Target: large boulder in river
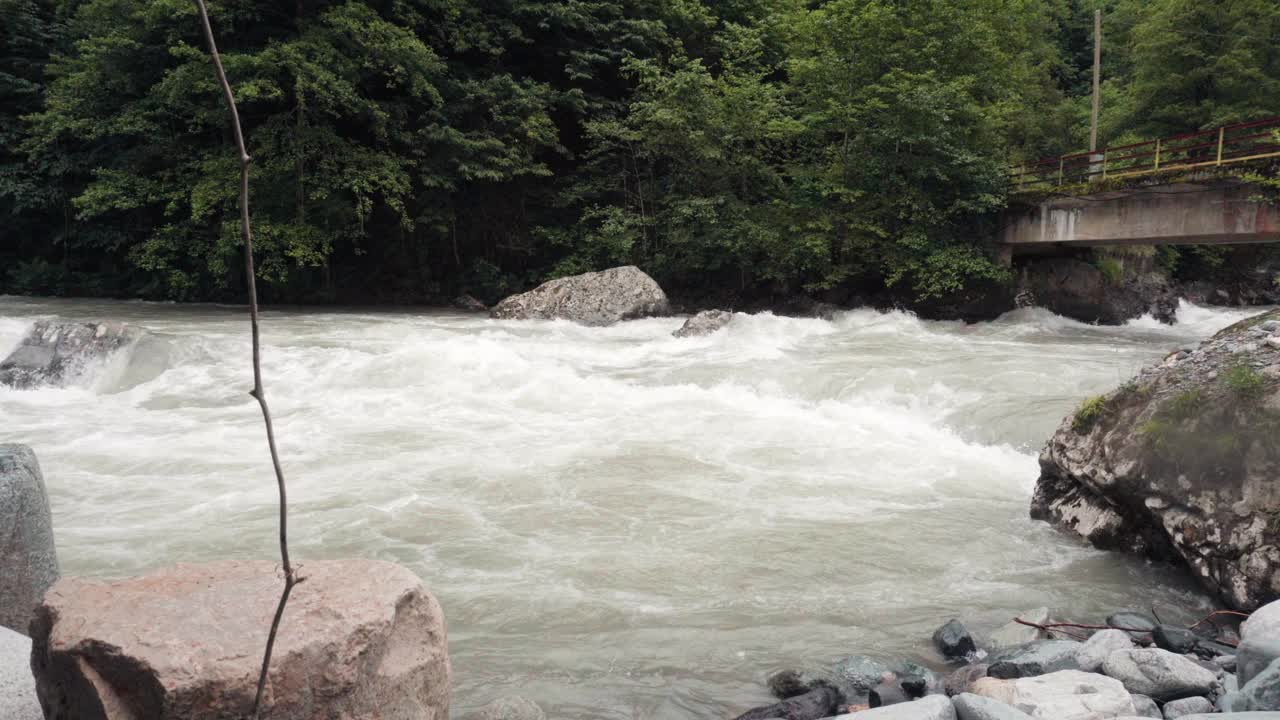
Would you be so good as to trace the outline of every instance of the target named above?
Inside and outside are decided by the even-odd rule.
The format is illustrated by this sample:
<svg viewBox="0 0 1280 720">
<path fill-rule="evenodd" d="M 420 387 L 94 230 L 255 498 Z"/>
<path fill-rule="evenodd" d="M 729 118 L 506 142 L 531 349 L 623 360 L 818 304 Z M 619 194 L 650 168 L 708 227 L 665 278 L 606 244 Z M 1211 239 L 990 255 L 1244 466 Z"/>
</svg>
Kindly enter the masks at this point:
<svg viewBox="0 0 1280 720">
<path fill-rule="evenodd" d="M 49 591 L 33 625 L 31 665 L 46 720 L 218 720 L 249 717 L 267 633 L 283 583 L 275 563 L 264 561 L 224 561 L 171 567 L 117 582 L 65 577 Z M 396 564 L 364 560 L 308 561 L 299 567 L 305 580 L 294 588 L 276 641 L 262 715 L 277 720 L 330 720 L 334 718 L 381 718 L 385 720 L 447 720 L 450 694 L 450 674 L 445 625 L 440 606 L 412 572 Z"/>
<path fill-rule="evenodd" d="M 48 497 L 37 458 L 28 446 L 16 444 L 0 444 L 0 625 L 25 635 L 36 608 L 45 592 L 59 578 L 59 567 L 55 547 Z"/>
<path fill-rule="evenodd" d="M 1131 551 L 1184 563 L 1199 580 L 1232 607 L 1248 611 L 1280 596 L 1280 447 L 1280 310 L 1235 324 L 1196 347 L 1179 350 L 1110 393 L 1087 400 L 1059 428 L 1040 455 L 1041 471 L 1030 514 L 1081 535 L 1098 547 Z"/>
<path fill-rule="evenodd" d="M 1157 273 L 1113 271 L 1110 276 L 1098 265 L 1069 257 L 1031 261 L 1025 268 L 1022 289 L 1035 305 L 1044 307 L 1057 314 L 1084 322 L 1108 325 L 1118 325 L 1148 313 L 1163 322 L 1172 323 L 1179 303 L 1177 293 L 1167 279 Z"/>
<path fill-rule="evenodd" d="M 670 304 L 665 293 L 652 278 L 634 266 L 625 266 L 551 280 L 528 292 L 506 298 L 491 310 L 491 317 L 501 319 L 565 319 L 592 326 L 610 325 L 618 321 L 671 314 Z"/>
<path fill-rule="evenodd" d="M 16 348 L 0 364 L 0 384 L 22 389 L 48 385 L 59 385 L 73 378 L 91 364 L 103 361 L 115 352 L 130 346 L 141 337 L 142 331 L 126 324 L 110 322 L 94 323 L 63 323 L 45 320 L 36 322 L 32 329 Z"/>
</svg>

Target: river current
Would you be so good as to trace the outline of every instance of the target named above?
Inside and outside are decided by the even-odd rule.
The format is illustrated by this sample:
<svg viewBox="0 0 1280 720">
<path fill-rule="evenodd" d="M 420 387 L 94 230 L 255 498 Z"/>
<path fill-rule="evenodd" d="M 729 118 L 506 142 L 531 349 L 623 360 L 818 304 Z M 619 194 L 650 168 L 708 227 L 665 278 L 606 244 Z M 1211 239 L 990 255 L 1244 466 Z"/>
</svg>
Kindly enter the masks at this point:
<svg viewBox="0 0 1280 720">
<path fill-rule="evenodd" d="M 681 318 L 651 319 L 594 329 L 563 322 L 511 322 L 437 311 L 273 310 L 264 313 L 264 372 L 291 492 L 293 553 L 298 559 L 358 556 L 402 562 L 420 575 L 446 609 L 455 678 L 454 716 L 502 695 L 521 694 L 538 702 L 555 719 L 719 718 L 769 700 L 762 679 L 771 668 L 854 653 L 929 660 L 931 630 L 953 615 L 990 630 L 1024 609 L 1044 605 L 1072 618 L 1091 619 L 1130 605 L 1190 615 L 1209 602 L 1182 574 L 1134 558 L 1099 552 L 1026 517 L 1041 445 L 1083 397 L 1113 388 L 1142 366 L 1256 311 L 1209 309 L 1184 304 L 1173 328 L 1142 318 L 1122 327 L 1092 327 L 1032 309 L 976 325 L 922 321 L 909 314 L 851 310 L 832 321 L 741 315 L 725 330 L 702 338 L 672 338 Z M 65 389 L 0 390 L 0 441 L 31 444 L 47 477 L 63 573 L 115 577 L 178 561 L 275 556 L 275 486 L 250 382 L 248 322 L 243 308 L 0 297 L 0 356 L 13 348 L 36 318 L 127 320 L 152 332 L 130 352 Z"/>
</svg>

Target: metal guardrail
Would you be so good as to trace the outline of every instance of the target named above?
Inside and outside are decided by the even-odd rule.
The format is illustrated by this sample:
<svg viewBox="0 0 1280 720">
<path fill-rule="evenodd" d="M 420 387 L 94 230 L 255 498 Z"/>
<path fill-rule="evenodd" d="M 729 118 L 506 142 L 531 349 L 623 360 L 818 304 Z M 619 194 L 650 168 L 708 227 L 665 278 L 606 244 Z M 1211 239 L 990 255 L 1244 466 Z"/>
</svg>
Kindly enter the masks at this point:
<svg viewBox="0 0 1280 720">
<path fill-rule="evenodd" d="M 1280 117 L 1241 123 L 1149 141 L 1044 159 L 1010 168 L 1011 182 L 1019 191 L 1084 183 L 1102 179 L 1130 177 L 1197 168 L 1222 166 L 1280 157 Z"/>
</svg>

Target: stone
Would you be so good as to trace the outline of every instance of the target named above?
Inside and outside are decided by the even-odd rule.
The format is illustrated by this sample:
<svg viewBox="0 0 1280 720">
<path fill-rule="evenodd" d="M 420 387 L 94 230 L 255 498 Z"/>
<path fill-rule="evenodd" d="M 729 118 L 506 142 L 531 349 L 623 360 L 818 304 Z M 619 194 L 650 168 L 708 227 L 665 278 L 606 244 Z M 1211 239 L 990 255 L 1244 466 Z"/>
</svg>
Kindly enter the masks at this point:
<svg viewBox="0 0 1280 720">
<path fill-rule="evenodd" d="M 1235 672 L 1237 665 L 1236 655 L 1223 655 L 1221 656 L 1217 656 L 1212 659 L 1212 662 L 1223 670 L 1229 673 Z"/>
<path fill-rule="evenodd" d="M 733 320 L 733 313 L 721 310 L 702 311 L 687 319 L 681 327 L 673 332 L 673 336 L 678 338 L 708 335 L 728 325 Z"/>
<path fill-rule="evenodd" d="M 951 701 L 944 696 L 932 695 L 922 699 L 890 706 L 865 710 L 836 717 L 854 720 L 956 720 L 956 713 Z"/>
<path fill-rule="evenodd" d="M 1280 360 L 1278 349 L 1243 342 L 1253 324 L 1280 319 L 1280 310 L 1273 310 L 1224 329 L 1205 342 L 1188 362 L 1153 366 L 1090 404 L 1093 412 L 1066 417 L 1040 454 L 1040 474 L 1031 504 L 1031 515 L 1082 537 L 1098 548 L 1131 552 L 1184 566 L 1204 587 L 1230 608 L 1248 612 L 1280 597 L 1280 522 L 1280 485 L 1274 481 L 1280 462 L 1280 445 L 1267 429 L 1269 413 L 1280 406 L 1280 378 L 1260 374 L 1242 399 L 1227 379 L 1240 366 L 1266 367 Z M 1214 370 L 1221 374 L 1218 380 L 1207 379 Z"/>
<path fill-rule="evenodd" d="M 488 311 L 488 307 L 481 301 L 469 294 L 464 293 L 455 298 L 452 302 L 454 308 L 462 311 L 479 313 Z"/>
<path fill-rule="evenodd" d="M 1081 645 L 1077 650 L 1075 659 L 1078 669 L 1088 672 L 1098 672 L 1107 656 L 1117 650 L 1132 649 L 1134 644 L 1128 633 L 1114 628 L 1097 632 Z"/>
<path fill-rule="evenodd" d="M 564 319 L 591 326 L 604 326 L 625 320 L 668 315 L 671 311 L 667 296 L 653 279 L 633 265 L 551 280 L 528 292 L 506 298 L 491 310 L 491 317 L 499 319 Z"/>
<path fill-rule="evenodd" d="M 37 606 L 46 591 L 60 576 L 48 498 L 42 474 L 35 453 L 28 446 L 15 444 L 0 444 L 0 570 L 0 625 L 26 635 Z"/>
<path fill-rule="evenodd" d="M 1028 261 L 1024 266 L 1022 287 L 1031 293 L 1039 304 L 1057 314 L 1084 322 L 1108 325 L 1118 325 L 1147 313 L 1164 323 L 1171 324 L 1175 318 L 1178 301 L 1177 294 L 1166 279 L 1153 272 L 1130 271 L 1126 262 L 1122 279 L 1108 278 L 1096 265 L 1076 259 L 1062 257 Z"/>
<path fill-rule="evenodd" d="M 1145 695 L 1162 702 L 1194 695 L 1209 694 L 1217 679 L 1216 675 L 1186 657 L 1156 648 L 1117 651 L 1108 656 L 1102 668 L 1105 674 L 1122 682 L 1128 691 Z"/>
<path fill-rule="evenodd" d="M 987 676 L 1003 679 L 1034 676 L 1069 669 L 1078 669 L 1076 657 L 1083 645 L 1075 641 L 1051 640 L 1042 640 L 1018 646 L 996 650 L 986 658 L 989 664 Z"/>
<path fill-rule="evenodd" d="M 1020 645 L 1037 640 L 1047 639 L 1047 634 L 1037 628 L 1011 621 L 990 634 L 989 640 L 992 647 L 999 648 Z M 1041 625 L 1047 624 L 1049 620 L 1049 608 L 1041 607 L 1026 611 L 1018 615 L 1020 619 Z"/>
<path fill-rule="evenodd" d="M 1280 720 L 1280 712 L 1229 712 L 1220 714 L 1199 714 L 1184 716 L 1179 720 Z"/>
<path fill-rule="evenodd" d="M 837 661 L 832 668 L 832 673 L 839 682 L 855 694 L 865 694 L 881 682 L 885 674 L 892 672 L 888 665 L 872 658 L 860 655 L 852 655 Z"/>
<path fill-rule="evenodd" d="M 1157 625 L 1156 621 L 1146 614 L 1130 610 L 1126 610 L 1112 614 L 1106 618 L 1106 624 L 1113 628 L 1123 628 L 1127 630 L 1132 638 L 1137 639 L 1151 633 Z"/>
<path fill-rule="evenodd" d="M 43 320 L 36 323 L 14 351 L 0 363 L 0 385 L 7 385 L 19 389 L 28 389 L 48 385 L 62 385 L 74 379 L 95 362 L 101 362 L 117 352 L 133 345 L 142 335 L 141 331 L 127 324 L 110 322 L 94 323 L 65 323 Z"/>
<path fill-rule="evenodd" d="M 1133 714 L 1134 708 L 1130 695 L 1119 681 L 1105 676 L 1076 670 L 1065 670 L 1034 677 L 1006 680 L 984 678 L 974 683 L 973 692 L 1013 707 L 1039 720 L 1095 720 Z"/>
<path fill-rule="evenodd" d="M 959 668 L 948 675 L 944 681 L 945 693 L 950 696 L 955 696 L 969 692 L 972 685 L 975 681 L 986 676 L 989 666 L 984 663 L 978 663 Z"/>
<path fill-rule="evenodd" d="M 274 561 L 225 561 L 200 564 L 182 564 L 114 582 L 65 576 L 48 591 L 32 625 L 31 665 L 46 720 L 220 720 L 247 716 L 252 705 L 266 635 L 283 583 Z M 328 720 L 334 718 L 375 718 L 413 720 L 447 720 L 450 694 L 450 669 L 444 620 L 439 604 L 411 571 L 391 563 L 366 560 L 305 561 L 299 569 L 306 579 L 294 588 L 276 641 L 264 703 L 264 715 L 275 720 Z"/>
<path fill-rule="evenodd" d="M 1170 701 L 1163 706 L 1164 719 L 1171 720 L 1194 714 L 1212 713 L 1214 709 L 1213 703 L 1204 697 L 1197 696 Z"/>
<path fill-rule="evenodd" d="M 466 716 L 466 720 L 546 720 L 546 716 L 542 709 L 534 702 L 520 696 L 511 696 L 497 699 L 488 703 L 476 711 Z"/>
<path fill-rule="evenodd" d="M 1268 320 L 1263 322 L 1259 325 L 1260 329 L 1269 333 L 1273 333 L 1280 329 L 1280 321 L 1274 320 Z"/>
<path fill-rule="evenodd" d="M 35 684 L 31 673 L 30 658 L 31 641 L 28 637 L 4 628 L 0 628 L 0 718 L 7 720 L 41 720 L 43 716 L 35 691 Z"/>
<path fill-rule="evenodd" d="M 970 632 L 959 620 L 953 618 L 936 630 L 932 636 L 932 640 L 943 656 L 949 659 L 962 659 L 976 651 L 976 644 Z"/>
<path fill-rule="evenodd" d="M 1253 711 L 1280 711 L 1280 659 L 1276 659 L 1261 672 L 1256 674 L 1246 683 L 1239 688 L 1238 696 L 1233 705 L 1234 709 Z"/>
<path fill-rule="evenodd" d="M 1156 627 L 1152 634 L 1153 642 L 1158 647 L 1179 654 L 1189 654 L 1198 646 L 1199 638 L 1191 631 L 1173 626 L 1162 624 Z"/>
<path fill-rule="evenodd" d="M 775 671 L 766 678 L 766 683 L 772 694 L 777 698 L 781 700 L 804 694 L 820 687 L 832 687 L 840 690 L 839 684 L 833 674 L 828 670 L 817 668 L 805 668 L 801 669 L 786 669 Z"/>
<path fill-rule="evenodd" d="M 1241 637 L 1237 650 L 1237 668 L 1240 684 L 1248 684 L 1254 676 L 1261 672 L 1280 656 L 1280 601 L 1273 601 L 1255 611 L 1241 626 Z"/>
<path fill-rule="evenodd" d="M 964 693 L 953 698 L 953 704 L 955 708 L 958 720 L 1032 720 L 1031 716 L 1015 708 L 987 697 L 968 693 Z"/>
<path fill-rule="evenodd" d="M 767 720 L 773 718 L 784 718 L 788 720 L 819 720 L 830 716 L 836 712 L 840 702 L 840 695 L 835 689 L 828 687 L 819 687 L 804 694 L 789 698 L 773 705 L 755 708 L 739 716 L 736 720 Z"/>
<path fill-rule="evenodd" d="M 883 681 L 869 691 L 868 698 L 868 705 L 873 708 L 908 702 L 916 697 L 908 693 L 899 681 Z"/>
<path fill-rule="evenodd" d="M 1133 702 L 1135 710 L 1135 715 L 1142 717 L 1148 717 L 1152 718 L 1163 719 L 1164 716 L 1156 702 L 1151 698 L 1145 695 L 1131 693 L 1131 699 Z"/>
</svg>

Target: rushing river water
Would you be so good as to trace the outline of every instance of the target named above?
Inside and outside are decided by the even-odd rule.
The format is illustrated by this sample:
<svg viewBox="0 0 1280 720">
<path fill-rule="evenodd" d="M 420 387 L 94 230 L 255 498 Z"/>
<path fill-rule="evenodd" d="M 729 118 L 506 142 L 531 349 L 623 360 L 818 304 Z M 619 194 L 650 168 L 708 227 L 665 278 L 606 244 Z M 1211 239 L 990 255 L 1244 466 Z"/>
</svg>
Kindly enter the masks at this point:
<svg viewBox="0 0 1280 720">
<path fill-rule="evenodd" d="M 1114 387 L 1143 365 L 1251 313 L 1184 306 L 1174 328 L 1143 319 L 1121 328 L 1090 327 L 1038 310 L 1022 310 L 985 325 L 925 322 L 903 313 L 847 312 L 833 321 L 740 315 L 727 330 L 703 338 L 673 339 L 680 318 L 635 321 L 600 330 L 561 322 L 509 322 L 441 312 L 268 312 L 265 316 L 265 375 L 291 489 L 294 555 L 303 558 L 359 556 L 399 561 L 419 573 L 446 608 L 455 675 L 455 716 L 500 695 L 522 694 L 539 702 L 552 718 L 718 718 L 768 700 L 761 678 L 775 666 L 854 653 L 929 659 L 928 633 L 955 613 L 991 629 L 1025 608 L 1046 605 L 1079 619 L 1130 606 L 1193 610 L 1207 601 L 1181 575 L 1134 559 L 1095 551 L 1026 517 L 1039 447 L 1082 397 Z M 79 387 L 0 392 L 0 439 L 33 445 L 46 473 L 64 573 L 112 576 L 170 563 L 228 557 L 271 557 L 275 552 L 275 489 L 256 405 L 249 399 L 247 316 L 237 308 L 0 298 L 0 354 L 15 346 L 34 318 L 123 319 L 150 329 L 153 335 Z"/>
</svg>

